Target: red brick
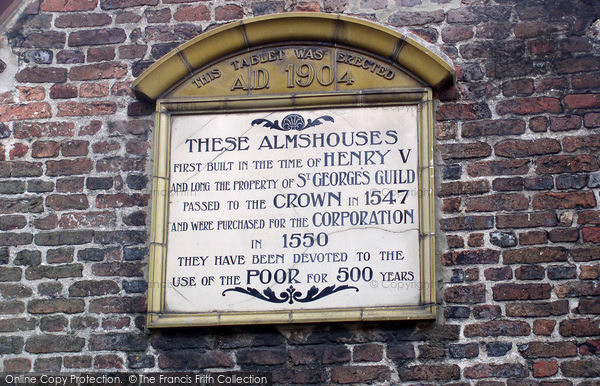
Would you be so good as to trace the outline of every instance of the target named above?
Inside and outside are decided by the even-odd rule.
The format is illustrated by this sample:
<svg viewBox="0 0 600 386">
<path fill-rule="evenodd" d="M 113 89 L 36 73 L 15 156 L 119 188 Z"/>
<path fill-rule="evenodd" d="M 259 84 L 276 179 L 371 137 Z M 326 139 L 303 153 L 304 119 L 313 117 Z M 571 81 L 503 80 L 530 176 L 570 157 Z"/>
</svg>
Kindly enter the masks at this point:
<svg viewBox="0 0 600 386">
<path fill-rule="evenodd" d="M 519 346 L 519 351 L 522 356 L 527 359 L 547 358 L 554 357 L 572 357 L 577 355 L 577 346 L 575 342 L 569 341 L 562 341 L 560 342 L 530 342 Z"/>
<path fill-rule="evenodd" d="M 403 367 L 399 370 L 400 379 L 403 381 L 418 381 L 422 380 L 431 381 L 443 381 L 456 380 L 460 379 L 460 367 L 455 364 L 425 364 L 421 365 L 418 365 Z"/>
<path fill-rule="evenodd" d="M 465 377 L 473 379 L 492 378 L 501 378 L 508 379 L 517 378 L 517 379 L 526 377 L 530 374 L 526 367 L 521 364 L 517 363 L 489 364 L 481 363 L 470 367 L 466 367 L 464 371 Z"/>
<path fill-rule="evenodd" d="M 529 123 L 529 127 L 531 131 L 536 132 L 545 132 L 547 131 L 548 121 L 546 117 L 535 117 L 530 119 Z"/>
<path fill-rule="evenodd" d="M 90 211 L 83 213 L 78 212 L 62 214 L 59 221 L 59 225 L 61 229 L 97 228 L 115 227 L 116 222 L 116 216 L 114 213 L 104 212 L 93 212 Z"/>
<path fill-rule="evenodd" d="M 581 172 L 592 172 L 600 169 L 597 158 L 593 155 L 584 154 L 580 155 L 555 155 L 542 157 L 536 161 L 536 172 L 539 174 L 576 173 Z"/>
<path fill-rule="evenodd" d="M 81 156 L 86 156 L 88 153 L 89 142 L 81 140 L 73 140 L 71 141 L 66 141 L 61 144 L 61 149 L 62 155 L 66 157 Z"/>
<path fill-rule="evenodd" d="M 518 193 L 499 193 L 497 194 L 493 194 L 480 197 L 473 197 L 467 198 L 465 211 L 470 212 L 480 212 L 503 211 L 524 210 L 528 208 L 529 204 L 529 200 L 525 195 Z"/>
<path fill-rule="evenodd" d="M 16 86 L 20 93 L 20 99 L 23 101 L 43 101 L 45 98 L 45 90 L 42 86 L 32 87 Z"/>
<path fill-rule="evenodd" d="M 538 378 L 543 377 L 549 377 L 555 375 L 558 371 L 558 365 L 557 361 L 551 361 L 538 361 L 533 364 L 533 373 L 534 377 Z"/>
<path fill-rule="evenodd" d="M 533 198 L 532 205 L 534 209 L 571 209 L 592 208 L 596 206 L 596 199 L 594 193 L 589 191 L 583 192 L 562 192 L 556 193 L 552 192 L 540 193 L 536 194 Z"/>
<path fill-rule="evenodd" d="M 124 45 L 119 47 L 119 57 L 122 59 L 140 59 L 144 57 L 147 51 L 147 45 L 137 45 L 133 44 L 131 45 Z"/>
<path fill-rule="evenodd" d="M 28 152 L 29 148 L 27 145 L 20 143 L 15 143 L 12 147 L 9 152 L 9 156 L 11 160 L 21 158 L 25 156 Z"/>
<path fill-rule="evenodd" d="M 589 113 L 584 116 L 584 123 L 585 127 L 590 128 L 595 128 L 600 127 L 600 113 Z"/>
<path fill-rule="evenodd" d="M 466 104 L 451 104 L 447 103 L 439 106 L 436 113 L 437 115 L 437 120 L 441 121 L 456 120 L 473 120 L 491 118 L 491 113 L 487 104 L 482 103 Z"/>
<path fill-rule="evenodd" d="M 568 256 L 566 247 L 532 247 L 530 248 L 524 248 L 502 251 L 503 261 L 504 264 L 533 264 L 549 262 L 566 261 Z"/>
<path fill-rule="evenodd" d="M 4 370 L 8 372 L 26 372 L 30 371 L 32 366 L 30 358 L 10 358 L 4 360 Z"/>
<path fill-rule="evenodd" d="M 492 185 L 493 190 L 498 191 L 520 191 L 524 190 L 524 184 L 525 180 L 521 177 L 509 177 L 507 178 L 497 178 L 493 180 Z"/>
<path fill-rule="evenodd" d="M 461 202 L 461 198 L 459 197 L 455 197 L 451 198 L 443 199 L 442 210 L 445 213 L 456 213 L 460 211 Z"/>
<path fill-rule="evenodd" d="M 69 75 L 70 80 L 86 80 L 109 79 L 118 79 L 126 76 L 128 70 L 127 65 L 115 62 L 105 62 L 107 63 L 102 63 L 79 66 L 71 68 Z"/>
<path fill-rule="evenodd" d="M 495 154 L 502 157 L 514 158 L 529 157 L 536 155 L 554 154 L 560 152 L 561 146 L 557 140 L 553 139 L 540 139 L 538 140 L 503 140 L 495 145 Z"/>
<path fill-rule="evenodd" d="M 447 231 L 470 230 L 478 230 L 489 229 L 493 227 L 494 221 L 492 216 L 459 216 L 461 217 L 456 217 L 441 219 L 440 222 L 442 230 Z"/>
<path fill-rule="evenodd" d="M 67 101 L 69 102 L 62 102 L 58 103 L 58 116 L 84 116 L 107 115 L 111 115 L 115 113 L 117 109 L 115 102 L 98 102 L 84 103 Z"/>
<path fill-rule="evenodd" d="M 493 299 L 497 301 L 516 300 L 533 300 L 546 299 L 550 298 L 550 294 L 551 288 L 549 284 L 525 284 L 503 283 L 492 286 Z"/>
<path fill-rule="evenodd" d="M 554 32 L 558 29 L 555 24 L 549 23 L 542 21 L 535 21 L 531 22 L 527 21 L 527 22 L 516 23 L 514 31 L 515 37 L 520 38 L 530 38 L 542 36 L 542 37 Z"/>
<path fill-rule="evenodd" d="M 459 286 L 457 285 L 446 288 L 444 294 L 444 298 L 447 303 L 466 304 L 472 304 L 481 303 L 485 302 L 485 296 L 486 290 L 483 284 L 477 285 L 469 285 Z"/>
<path fill-rule="evenodd" d="M 529 169 L 529 160 L 525 159 L 515 159 L 513 160 L 487 161 L 473 162 L 468 164 L 467 169 L 468 174 L 473 177 L 506 175 L 523 175 L 528 173 Z"/>
<path fill-rule="evenodd" d="M 81 85 L 80 90 L 80 96 L 84 98 L 92 98 L 105 97 L 109 95 L 109 88 L 107 83 L 86 83 Z"/>
<path fill-rule="evenodd" d="M 555 284 L 555 293 L 558 298 L 572 297 L 595 296 L 600 296 L 600 287 L 597 282 L 589 281 L 579 282 L 581 281 L 570 281 L 568 282 L 562 282 L 558 284 Z"/>
<path fill-rule="evenodd" d="M 87 62 L 94 62 L 109 61 L 114 60 L 115 56 L 115 47 L 94 47 L 88 49 L 87 54 Z"/>
<path fill-rule="evenodd" d="M 62 83 L 66 82 L 67 78 L 67 70 L 63 68 L 41 67 L 27 67 L 20 71 L 16 76 L 17 81 L 24 83 Z"/>
<path fill-rule="evenodd" d="M 442 40 L 446 43 L 455 43 L 471 39 L 474 35 L 472 26 L 466 25 L 450 25 L 443 29 L 441 34 Z"/>
<path fill-rule="evenodd" d="M 564 100 L 567 108 L 575 108 L 573 109 L 582 108 L 596 108 L 600 107 L 600 94 L 571 94 L 566 96 Z"/>
<path fill-rule="evenodd" d="M 33 102 L 26 104 L 4 105 L 0 105 L 0 121 L 3 122 L 33 119 L 43 119 L 52 117 L 52 113 L 50 104 L 46 102 Z"/>
<path fill-rule="evenodd" d="M 570 254 L 574 261 L 579 262 L 587 262 L 596 260 L 600 259 L 600 247 L 596 246 L 580 248 L 570 250 Z"/>
<path fill-rule="evenodd" d="M 442 255 L 442 265 L 448 266 L 478 264 L 496 264 L 499 260 L 499 252 L 491 249 L 482 249 L 478 250 L 470 250 L 446 252 Z"/>
<path fill-rule="evenodd" d="M 104 10 L 108 10 L 124 8 L 137 7 L 146 5 L 151 6 L 155 6 L 158 4 L 158 0 L 101 0 L 101 8 Z"/>
<path fill-rule="evenodd" d="M 600 227 L 585 227 L 583 228 L 582 229 L 582 237 L 584 242 L 599 243 L 600 243 Z"/>
<path fill-rule="evenodd" d="M 40 11 L 53 12 L 66 12 L 83 11 L 87 11 L 95 9 L 98 3 L 98 0 L 43 0 L 43 1 L 40 7 Z"/>
<path fill-rule="evenodd" d="M 533 330 L 534 334 L 544 336 L 548 336 L 552 335 L 552 333 L 555 327 L 557 322 L 555 320 L 543 319 L 538 319 L 533 321 Z"/>
<path fill-rule="evenodd" d="M 369 343 L 355 346 L 353 350 L 353 360 L 356 362 L 380 362 L 383 358 L 383 346 L 373 343 Z"/>
<path fill-rule="evenodd" d="M 580 116 L 574 115 L 573 116 L 563 117 L 550 117 L 550 131 L 567 131 L 580 129 L 582 120 Z"/>
<path fill-rule="evenodd" d="M 592 280 L 600 278 L 600 265 L 581 265 L 580 268 L 580 272 L 581 270 L 579 277 L 581 280 Z"/>
<path fill-rule="evenodd" d="M 486 193 L 490 191 L 490 186 L 488 180 L 479 180 L 475 181 L 457 181 L 444 183 L 443 182 L 439 192 L 439 196 L 442 197 L 458 195 L 464 195 L 479 194 Z"/>
<path fill-rule="evenodd" d="M 600 60 L 595 57 L 577 57 L 554 62 L 557 74 L 568 74 L 580 72 L 591 71 L 597 71 L 600 66 Z"/>
<path fill-rule="evenodd" d="M 122 28 L 103 28 L 99 29 L 86 29 L 75 31 L 70 33 L 68 39 L 68 43 L 70 47 L 74 47 L 90 45 L 105 45 L 122 43 L 126 40 L 127 36 Z"/>
<path fill-rule="evenodd" d="M 494 281 L 499 281 L 508 280 L 512 279 L 513 275 L 512 269 L 508 266 L 500 268 L 488 268 L 484 270 L 484 275 L 487 280 Z"/>
<path fill-rule="evenodd" d="M 233 4 L 229 4 L 217 7 L 215 10 L 215 20 L 220 21 L 226 21 L 237 20 L 242 18 L 244 14 L 243 8 L 237 5 Z"/>
<path fill-rule="evenodd" d="M 588 318 L 583 318 L 581 319 L 572 319 L 562 320 L 559 325 L 559 332 L 561 336 L 567 337 L 574 336 L 578 337 L 591 336 L 595 336 L 600 335 L 600 325 L 599 327 L 600 320 L 596 319 Z"/>
<path fill-rule="evenodd" d="M 533 94 L 534 90 L 534 84 L 533 79 L 518 79 L 514 80 L 508 81 L 502 85 L 502 89 L 503 95 L 507 97 L 518 96 L 529 96 Z"/>
<path fill-rule="evenodd" d="M 523 134 L 525 131 L 525 121 L 514 119 L 499 119 L 497 120 L 487 120 L 472 122 L 463 122 L 461 133 L 464 138 L 485 137 L 495 135 L 503 136 L 504 135 L 514 135 Z"/>
<path fill-rule="evenodd" d="M 59 28 L 67 28 L 90 27 L 96 27 L 108 25 L 112 22 L 112 18 L 108 14 L 100 13 L 79 13 L 75 14 L 69 14 L 61 15 L 56 17 L 54 25 Z"/>
<path fill-rule="evenodd" d="M 569 84 L 567 79 L 563 78 L 542 78 L 539 82 L 535 89 L 536 92 L 541 93 L 546 93 L 552 91 L 558 90 L 560 91 L 569 89 Z"/>
<path fill-rule="evenodd" d="M 548 235 L 546 231 L 527 231 L 529 232 L 519 233 L 519 245 L 525 245 L 546 244 L 548 241 Z"/>
<path fill-rule="evenodd" d="M 89 173 L 92 169 L 93 165 L 92 160 L 88 158 L 80 158 L 76 159 L 68 159 L 57 161 L 47 161 L 46 164 L 47 169 L 46 174 L 49 176 L 65 176 L 74 175 L 85 174 Z"/>
<path fill-rule="evenodd" d="M 530 334 L 531 330 L 529 324 L 523 321 L 497 320 L 493 320 L 474 324 L 469 324 L 464 327 L 464 335 L 467 337 L 473 337 L 480 336 L 484 337 L 489 336 L 495 337 L 500 336 L 526 336 Z"/>
<path fill-rule="evenodd" d="M 198 4 L 197 6 L 183 6 L 177 9 L 174 14 L 173 18 L 178 21 L 202 21 L 210 19 L 210 11 L 206 6 L 202 4 Z"/>
<path fill-rule="evenodd" d="M 144 207 L 148 205 L 149 195 L 133 194 L 117 193 L 119 194 L 113 194 L 107 195 L 101 194 L 97 196 L 96 201 L 96 207 L 101 208 L 118 208 L 139 206 Z"/>
<path fill-rule="evenodd" d="M 524 115 L 548 113 L 562 113 L 562 107 L 559 100 L 555 98 L 545 97 L 536 97 L 534 98 L 529 98 L 517 99 L 502 101 L 497 104 L 497 112 L 501 115 L 511 114 Z"/>
<path fill-rule="evenodd" d="M 579 299 L 579 303 L 577 308 L 577 312 L 584 315 L 589 314 L 600 315 L 600 302 L 597 301 L 597 298 L 583 298 Z"/>
<path fill-rule="evenodd" d="M 549 237 L 550 241 L 558 243 L 561 242 L 576 242 L 579 238 L 579 230 L 576 228 L 565 228 L 563 229 L 554 229 L 549 232 Z"/>
<path fill-rule="evenodd" d="M 50 89 L 50 99 L 67 99 L 74 98 L 78 96 L 78 92 L 77 87 L 71 84 L 54 84 Z"/>
<path fill-rule="evenodd" d="M 446 236 L 448 247 L 449 248 L 460 248 L 464 247 L 464 241 L 462 237 L 457 235 L 448 235 Z"/>
<path fill-rule="evenodd" d="M 563 142 L 564 150 L 568 152 L 573 152 L 579 150 L 585 150 L 596 151 L 600 150 L 600 135 L 589 134 L 591 135 L 579 137 L 564 137 Z"/>
</svg>

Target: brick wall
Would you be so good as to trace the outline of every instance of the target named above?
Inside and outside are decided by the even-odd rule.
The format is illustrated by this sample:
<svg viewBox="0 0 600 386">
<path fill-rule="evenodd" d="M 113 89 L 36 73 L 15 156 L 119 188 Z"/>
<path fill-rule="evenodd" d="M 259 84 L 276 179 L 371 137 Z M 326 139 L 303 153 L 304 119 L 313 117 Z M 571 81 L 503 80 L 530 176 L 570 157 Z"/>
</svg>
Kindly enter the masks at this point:
<svg viewBox="0 0 600 386">
<path fill-rule="evenodd" d="M 0 371 L 145 370 L 180 370 L 205 369 L 269 371 L 279 383 L 434 382 L 488 385 L 519 384 L 596 384 L 600 374 L 600 215 L 598 191 L 600 184 L 600 7 L 596 0 L 321 0 L 317 1 L 71 0 L 30 0 L 13 18 L 0 38 L 0 286 Z M 128 86 L 146 67 L 179 44 L 216 25 L 246 17 L 286 11 L 322 11 L 358 15 L 414 33 L 444 51 L 453 61 L 458 74 L 456 86 L 438 93 L 436 133 L 439 228 L 439 316 L 437 322 L 403 322 L 177 329 L 150 332 L 144 329 L 147 264 L 153 106 L 135 100 Z"/>
</svg>

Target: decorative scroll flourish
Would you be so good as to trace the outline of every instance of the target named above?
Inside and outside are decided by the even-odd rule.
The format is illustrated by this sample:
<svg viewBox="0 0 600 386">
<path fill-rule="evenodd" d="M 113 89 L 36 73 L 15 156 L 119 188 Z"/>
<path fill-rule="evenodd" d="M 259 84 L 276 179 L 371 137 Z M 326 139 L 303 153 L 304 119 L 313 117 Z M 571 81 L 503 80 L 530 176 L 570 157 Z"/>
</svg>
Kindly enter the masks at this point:
<svg viewBox="0 0 600 386">
<path fill-rule="evenodd" d="M 321 116 L 313 120 L 309 119 L 305 121 L 305 120 L 301 115 L 297 114 L 290 114 L 282 119 L 280 128 L 278 120 L 272 122 L 266 119 L 256 119 L 251 122 L 252 126 L 262 124 L 266 127 L 272 129 L 283 131 L 289 131 L 293 130 L 300 131 L 319 125 L 323 124 L 323 121 L 334 122 L 334 119 L 330 116 L 327 115 Z"/>
<path fill-rule="evenodd" d="M 222 295 L 224 296 L 228 292 L 237 292 L 249 295 L 268 302 L 275 303 L 282 303 L 289 302 L 289 304 L 293 304 L 295 302 L 306 303 L 314 301 L 330 295 L 337 292 L 349 289 L 354 289 L 357 293 L 359 290 L 357 287 L 345 285 L 337 287 L 335 285 L 331 285 L 320 290 L 315 286 L 313 286 L 309 289 L 304 297 L 302 292 L 296 290 L 293 286 L 287 287 L 286 292 L 282 292 L 278 295 L 270 288 L 266 288 L 262 293 L 258 290 L 250 287 L 244 288 L 240 287 L 230 288 L 223 291 Z"/>
</svg>

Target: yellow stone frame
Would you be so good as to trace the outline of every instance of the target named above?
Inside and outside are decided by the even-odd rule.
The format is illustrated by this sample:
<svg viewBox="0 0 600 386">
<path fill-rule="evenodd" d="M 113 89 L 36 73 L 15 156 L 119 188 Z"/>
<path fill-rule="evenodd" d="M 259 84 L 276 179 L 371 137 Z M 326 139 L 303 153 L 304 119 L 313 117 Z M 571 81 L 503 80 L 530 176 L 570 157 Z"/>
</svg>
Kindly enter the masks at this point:
<svg viewBox="0 0 600 386">
<path fill-rule="evenodd" d="M 147 70 L 134 82 L 133 89 L 141 98 L 157 99 L 156 127 L 154 135 L 154 164 L 150 243 L 150 258 L 147 325 L 151 328 L 158 327 L 199 326 L 250 324 L 268 324 L 416 319 L 432 319 L 436 318 L 435 235 L 433 128 L 433 96 L 431 87 L 324 93 L 309 93 L 289 95 L 273 95 L 179 99 L 160 98 L 178 83 L 225 55 L 265 44 L 292 42 L 342 42 L 391 61 L 398 67 L 407 69 L 434 88 L 454 81 L 454 71 L 446 62 L 414 41 L 394 31 L 366 21 L 342 16 L 306 13 L 289 14 L 261 17 L 234 23 L 218 28 L 189 41 L 161 59 Z M 387 106 L 392 105 L 416 105 L 418 109 L 420 238 L 421 297 L 419 305 L 404 307 L 351 308 L 263 312 L 236 312 L 181 314 L 165 313 L 164 306 L 169 189 L 170 144 L 171 116 L 179 114 L 205 114 L 336 107 Z"/>
</svg>

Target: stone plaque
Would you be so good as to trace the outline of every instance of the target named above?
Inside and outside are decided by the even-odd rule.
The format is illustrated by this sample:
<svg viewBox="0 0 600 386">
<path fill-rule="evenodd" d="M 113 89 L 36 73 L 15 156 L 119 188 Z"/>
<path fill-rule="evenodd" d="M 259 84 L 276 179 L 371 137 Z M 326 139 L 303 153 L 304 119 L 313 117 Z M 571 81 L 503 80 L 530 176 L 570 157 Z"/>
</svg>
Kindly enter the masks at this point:
<svg viewBox="0 0 600 386">
<path fill-rule="evenodd" d="M 165 227 L 164 300 L 162 313 L 169 315 L 202 315 L 206 318 L 218 316 L 220 321 L 205 324 L 221 324 L 226 316 L 251 314 L 279 320 L 281 313 L 318 319 L 318 315 L 342 313 L 349 320 L 348 310 L 363 313 L 367 310 L 398 310 L 423 307 L 423 291 L 430 288 L 428 267 L 424 266 L 422 195 L 423 155 L 423 140 L 419 130 L 422 114 L 419 103 L 376 107 L 353 107 L 212 114 L 175 114 L 169 117 L 167 140 L 168 195 Z"/>
</svg>

